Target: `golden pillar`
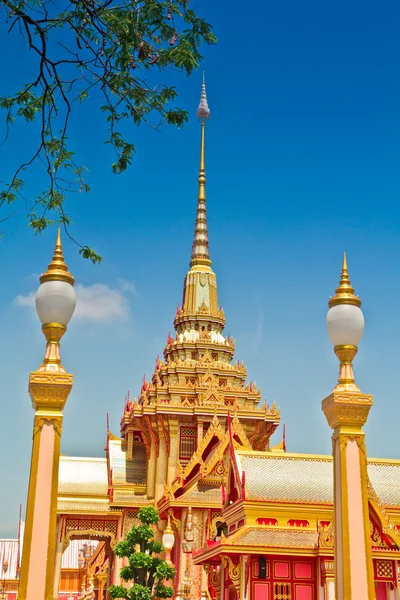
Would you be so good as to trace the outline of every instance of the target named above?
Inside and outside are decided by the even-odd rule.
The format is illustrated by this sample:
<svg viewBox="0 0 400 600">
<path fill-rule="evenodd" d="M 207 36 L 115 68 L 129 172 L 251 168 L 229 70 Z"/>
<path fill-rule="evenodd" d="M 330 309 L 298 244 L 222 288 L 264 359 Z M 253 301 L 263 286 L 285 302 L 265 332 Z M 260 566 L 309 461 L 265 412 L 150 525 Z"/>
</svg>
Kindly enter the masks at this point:
<svg viewBox="0 0 400 600">
<path fill-rule="evenodd" d="M 157 427 L 158 427 L 159 449 L 159 454 L 156 460 L 155 470 L 155 474 L 154 495 L 155 502 L 157 502 L 163 497 L 165 486 L 167 482 L 168 464 L 168 456 L 167 449 L 161 426 L 158 422 Z M 154 444 L 152 444 L 152 452 L 153 448 Z"/>
<path fill-rule="evenodd" d="M 98 600 L 103 600 L 104 596 L 104 591 L 105 585 L 107 578 L 107 574 L 100 574 L 102 575 L 97 575 L 98 585 Z"/>
<path fill-rule="evenodd" d="M 156 466 L 157 458 L 155 444 L 151 444 L 150 457 L 148 460 L 147 477 L 147 489 L 146 493 L 148 499 L 153 499 L 155 496 L 155 488 Z"/>
<path fill-rule="evenodd" d="M 178 420 L 174 419 L 170 419 L 169 422 L 170 449 L 168 459 L 168 466 L 167 483 L 168 487 L 170 487 L 175 478 L 178 460 L 179 438 L 179 424 Z"/>
<path fill-rule="evenodd" d="M 34 419 L 32 452 L 22 559 L 18 600 L 53 600 L 54 592 L 57 505 L 60 446 L 63 416 L 62 411 L 73 384 L 73 376 L 67 373 L 61 363 L 59 342 L 64 334 L 75 308 L 75 294 L 73 288 L 74 279 L 64 261 L 59 230 L 53 259 L 46 273 L 40 277 L 40 286 L 36 295 L 36 307 L 47 343 L 44 361 L 38 369 L 30 374 L 29 383 L 29 391 L 35 412 Z"/>
<path fill-rule="evenodd" d="M 338 383 L 331 395 L 323 400 L 322 407 L 328 422 L 332 429 L 334 481 L 335 547 L 335 587 L 337 600 L 375 600 L 367 485 L 367 462 L 364 432 L 362 428 L 366 421 L 372 404 L 372 396 L 363 394 L 355 384 L 352 363 L 364 330 L 364 318 L 360 307 L 361 302 L 351 286 L 345 254 L 339 286 L 334 297 L 330 299 L 327 317 L 327 330 L 333 344 L 335 353 L 341 362 Z"/>
</svg>

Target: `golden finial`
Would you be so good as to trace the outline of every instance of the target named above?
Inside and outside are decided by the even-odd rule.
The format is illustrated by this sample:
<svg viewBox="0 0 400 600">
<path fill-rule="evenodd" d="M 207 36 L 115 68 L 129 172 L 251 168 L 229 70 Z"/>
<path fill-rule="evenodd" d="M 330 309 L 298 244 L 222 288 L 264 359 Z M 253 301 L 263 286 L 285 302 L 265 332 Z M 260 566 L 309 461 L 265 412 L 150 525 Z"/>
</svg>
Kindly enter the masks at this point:
<svg viewBox="0 0 400 600">
<path fill-rule="evenodd" d="M 55 249 L 52 261 L 48 266 L 48 270 L 40 276 L 40 283 L 44 283 L 47 281 L 52 281 L 57 280 L 66 282 L 72 285 L 74 284 L 74 278 L 72 274 L 68 271 L 68 268 L 65 262 L 62 248 L 60 228 L 59 227 L 58 231 Z"/>
<path fill-rule="evenodd" d="M 171 518 L 170 513 L 168 513 L 167 524 L 166 528 L 165 529 L 165 533 L 172 533 L 173 529 L 172 531 L 171 522 Z"/>
<path fill-rule="evenodd" d="M 361 301 L 359 297 L 354 293 L 354 289 L 351 284 L 350 277 L 348 272 L 346 252 L 344 253 L 341 276 L 340 280 L 339 285 L 336 289 L 336 295 L 330 298 L 328 304 L 330 308 L 337 305 L 342 304 L 351 304 L 360 307 L 361 305 Z"/>
</svg>

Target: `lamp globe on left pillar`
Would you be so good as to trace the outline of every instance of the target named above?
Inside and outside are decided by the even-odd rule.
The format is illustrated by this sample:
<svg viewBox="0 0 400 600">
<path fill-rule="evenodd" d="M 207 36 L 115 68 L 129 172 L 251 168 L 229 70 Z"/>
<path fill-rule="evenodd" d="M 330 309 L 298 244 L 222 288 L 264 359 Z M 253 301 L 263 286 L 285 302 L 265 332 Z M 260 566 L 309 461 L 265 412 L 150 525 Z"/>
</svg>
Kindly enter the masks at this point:
<svg viewBox="0 0 400 600">
<path fill-rule="evenodd" d="M 65 371 L 60 358 L 60 341 L 74 312 L 76 302 L 73 277 L 64 261 L 59 229 L 53 258 L 46 271 L 40 278 L 40 286 L 36 295 L 36 308 L 46 340 L 46 349 L 43 361 L 37 370 L 29 375 L 29 391 L 35 412 L 31 464 L 19 590 L 19 600 L 52 600 L 59 595 L 55 583 L 55 561 L 58 479 L 61 434 L 63 416 L 62 412 L 73 384 L 73 376 Z"/>
</svg>

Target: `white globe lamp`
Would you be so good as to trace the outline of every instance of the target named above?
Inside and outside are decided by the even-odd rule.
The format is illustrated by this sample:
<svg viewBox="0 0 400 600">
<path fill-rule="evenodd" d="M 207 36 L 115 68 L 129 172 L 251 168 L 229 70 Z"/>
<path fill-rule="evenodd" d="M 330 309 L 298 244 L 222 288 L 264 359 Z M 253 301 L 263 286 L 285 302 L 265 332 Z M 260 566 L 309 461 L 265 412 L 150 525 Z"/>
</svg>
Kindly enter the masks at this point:
<svg viewBox="0 0 400 600">
<path fill-rule="evenodd" d="M 171 557 L 171 551 L 173 547 L 175 542 L 175 538 L 170 522 L 170 516 L 168 516 L 167 526 L 164 532 L 162 539 L 162 543 L 166 551 L 166 562 L 172 566 Z"/>
<path fill-rule="evenodd" d="M 328 334 L 334 347 L 334 351 L 340 361 L 339 385 L 346 386 L 350 386 L 356 389 L 354 382 L 354 376 L 352 366 L 352 362 L 357 353 L 364 329 L 364 318 L 361 308 L 361 300 L 355 293 L 350 281 L 347 265 L 346 253 L 344 253 L 343 263 L 341 276 L 338 288 L 336 288 L 336 295 L 328 301 L 329 309 L 326 318 L 326 325 Z"/>
<path fill-rule="evenodd" d="M 42 329 L 47 341 L 46 353 L 43 363 L 43 370 L 52 371 L 64 371 L 60 360 L 59 343 L 75 310 L 76 300 L 74 288 L 74 278 L 65 263 L 62 248 L 60 231 L 59 229 L 53 258 L 46 272 L 40 276 L 40 284 L 35 299 L 37 312 L 42 325 Z"/>
</svg>

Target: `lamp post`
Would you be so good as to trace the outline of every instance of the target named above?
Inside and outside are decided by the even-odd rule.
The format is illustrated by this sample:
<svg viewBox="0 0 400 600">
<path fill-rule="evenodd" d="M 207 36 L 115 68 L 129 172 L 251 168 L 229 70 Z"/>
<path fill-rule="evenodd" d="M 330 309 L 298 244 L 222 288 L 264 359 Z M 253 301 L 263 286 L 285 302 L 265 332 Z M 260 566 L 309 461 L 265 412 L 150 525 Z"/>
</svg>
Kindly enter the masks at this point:
<svg viewBox="0 0 400 600">
<path fill-rule="evenodd" d="M 174 566 L 171 560 L 171 551 L 174 545 L 175 538 L 170 522 L 170 517 L 168 514 L 168 519 L 167 526 L 165 530 L 162 538 L 162 542 L 164 547 L 166 551 L 166 557 L 165 559 L 168 565 Z"/>
<path fill-rule="evenodd" d="M 38 369 L 30 374 L 29 383 L 29 391 L 35 412 L 31 463 L 19 591 L 18 600 L 52 600 L 54 596 L 54 582 L 58 480 L 60 448 L 63 415 L 62 411 L 72 387 L 73 376 L 67 373 L 61 363 L 60 354 L 60 341 L 66 330 L 75 308 L 74 280 L 64 261 L 59 229 L 52 263 L 48 265 L 48 269 L 40 278 L 40 286 L 36 295 L 36 309 L 42 324 L 42 330 L 46 338 L 46 352 L 42 363 Z"/>
<path fill-rule="evenodd" d="M 332 438 L 333 450 L 334 485 L 335 561 L 335 587 L 337 600 L 375 600 L 368 502 L 368 482 L 365 437 L 362 427 L 366 422 L 372 403 L 372 396 L 363 394 L 355 383 L 352 362 L 357 353 L 364 328 L 364 318 L 361 309 L 361 300 L 355 293 L 350 281 L 345 253 L 340 281 L 334 297 L 329 300 L 329 308 L 326 320 L 328 334 L 334 347 L 334 351 L 340 362 L 338 383 L 331 394 L 322 401 L 322 409 L 333 432 Z"/>
</svg>

